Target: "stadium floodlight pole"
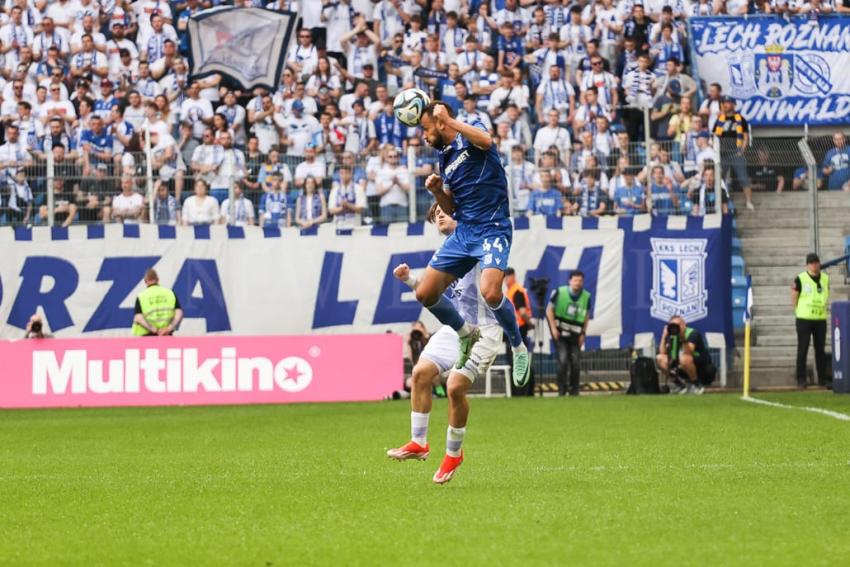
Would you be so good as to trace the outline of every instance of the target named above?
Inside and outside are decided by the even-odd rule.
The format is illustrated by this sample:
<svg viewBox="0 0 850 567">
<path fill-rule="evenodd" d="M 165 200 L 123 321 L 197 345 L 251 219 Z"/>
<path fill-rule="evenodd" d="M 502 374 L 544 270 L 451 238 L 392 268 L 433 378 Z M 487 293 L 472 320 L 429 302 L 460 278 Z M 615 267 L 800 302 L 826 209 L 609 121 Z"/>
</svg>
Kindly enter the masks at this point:
<svg viewBox="0 0 850 567">
<path fill-rule="evenodd" d="M 409 223 L 415 223 L 417 219 L 416 170 L 416 148 L 412 146 L 409 146 L 407 152 L 407 166 L 409 182 L 408 198 L 409 204 Z"/>
<path fill-rule="evenodd" d="M 55 221 L 54 214 L 55 200 L 54 177 L 54 158 L 52 150 L 52 147 L 47 147 L 46 156 L 46 173 L 47 195 L 47 223 L 49 227 L 53 227 Z"/>
<path fill-rule="evenodd" d="M 153 223 L 156 221 L 155 217 L 155 197 L 153 187 L 153 175 L 152 152 L 150 141 L 150 124 L 146 121 L 144 126 L 145 138 L 145 143 L 144 147 L 146 166 L 146 192 L 149 203 L 149 222 Z"/>
</svg>

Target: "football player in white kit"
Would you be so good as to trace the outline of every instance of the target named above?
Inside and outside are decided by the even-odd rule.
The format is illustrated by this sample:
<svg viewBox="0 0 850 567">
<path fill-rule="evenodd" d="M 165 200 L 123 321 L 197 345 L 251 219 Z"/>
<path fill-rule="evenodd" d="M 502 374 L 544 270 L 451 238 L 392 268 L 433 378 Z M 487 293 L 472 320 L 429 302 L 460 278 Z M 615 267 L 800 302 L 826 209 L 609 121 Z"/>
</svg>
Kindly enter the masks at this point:
<svg viewBox="0 0 850 567">
<path fill-rule="evenodd" d="M 474 380 L 485 373 L 503 347 L 503 330 L 479 292 L 480 266 L 453 283 L 446 292 L 465 321 L 480 328 L 481 337 L 473 347 L 468 361 L 461 370 L 454 367 L 459 354 L 457 333 L 448 325 L 444 325 L 430 338 L 413 370 L 411 390 L 411 441 L 401 447 L 388 450 L 387 455 L 395 460 L 426 459 L 430 451 L 427 439 L 429 419 L 432 405 L 432 385 L 443 375 L 448 374 L 447 386 L 449 405 L 449 415 L 445 456 L 432 481 L 441 485 L 449 481 L 463 461 L 462 445 L 469 412 L 467 393 Z M 455 230 L 456 221 L 442 211 L 436 203 L 429 210 L 428 220 L 434 223 L 443 235 L 448 236 Z M 394 276 L 415 290 L 418 283 L 406 264 L 401 264 L 394 271 Z"/>
</svg>

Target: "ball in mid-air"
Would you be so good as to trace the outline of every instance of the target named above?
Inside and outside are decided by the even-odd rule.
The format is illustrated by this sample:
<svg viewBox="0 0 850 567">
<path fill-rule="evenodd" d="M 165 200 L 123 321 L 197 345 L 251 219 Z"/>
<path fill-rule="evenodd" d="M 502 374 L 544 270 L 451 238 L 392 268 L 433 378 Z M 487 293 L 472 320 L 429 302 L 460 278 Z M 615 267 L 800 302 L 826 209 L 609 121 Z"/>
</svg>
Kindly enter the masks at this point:
<svg viewBox="0 0 850 567">
<path fill-rule="evenodd" d="M 410 88 L 399 93 L 394 100 L 394 112 L 399 121 L 408 126 L 413 127 L 418 126 L 425 108 L 431 103 L 430 98 L 424 91 L 414 88 Z"/>
</svg>

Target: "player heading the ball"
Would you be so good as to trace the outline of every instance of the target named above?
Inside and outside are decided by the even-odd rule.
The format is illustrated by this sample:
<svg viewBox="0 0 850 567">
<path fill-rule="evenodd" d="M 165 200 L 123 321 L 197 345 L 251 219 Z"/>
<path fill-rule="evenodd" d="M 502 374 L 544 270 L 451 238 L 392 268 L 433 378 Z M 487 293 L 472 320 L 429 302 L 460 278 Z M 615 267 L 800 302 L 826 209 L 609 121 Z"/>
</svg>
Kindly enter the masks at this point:
<svg viewBox="0 0 850 567">
<path fill-rule="evenodd" d="M 524 387 L 529 378 L 530 355 L 522 340 L 513 307 L 503 294 L 504 271 L 508 266 L 512 235 L 506 174 L 490 135 L 481 122 L 466 124 L 456 119 L 450 107 L 441 101 L 434 101 L 424 109 L 420 119 L 426 141 L 439 152 L 439 175 L 433 174 L 426 179 L 426 187 L 434 196 L 441 209 L 454 217 L 458 224 L 456 230 L 433 256 L 416 290 L 416 297 L 439 321 L 455 330 L 459 338 L 459 356 L 456 366 L 459 370 L 466 364 L 473 346 L 480 336 L 480 331 L 465 321 L 444 294 L 450 284 L 464 275 L 477 265 L 481 267 L 480 292 L 511 343 L 514 357 L 513 382 L 518 387 Z"/>
</svg>

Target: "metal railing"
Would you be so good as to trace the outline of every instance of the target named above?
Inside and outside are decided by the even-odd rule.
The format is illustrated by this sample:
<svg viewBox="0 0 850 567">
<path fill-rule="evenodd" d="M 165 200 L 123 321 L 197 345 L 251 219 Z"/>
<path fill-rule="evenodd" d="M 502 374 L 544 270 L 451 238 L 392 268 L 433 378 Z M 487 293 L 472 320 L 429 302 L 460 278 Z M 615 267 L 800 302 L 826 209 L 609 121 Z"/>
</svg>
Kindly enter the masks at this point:
<svg viewBox="0 0 850 567">
<path fill-rule="evenodd" d="M 329 198 L 344 169 L 349 171 L 357 192 L 366 196 L 360 216 L 365 224 L 423 221 L 433 198 L 424 185 L 428 175 L 438 172 L 438 154 L 431 146 L 411 145 L 403 152 L 393 146 L 385 146 L 369 154 L 356 155 L 348 153 L 304 157 L 284 154 L 273 148 L 268 154 L 246 154 L 244 167 L 228 176 L 204 169 L 194 162 L 197 143 L 181 148 L 179 156 L 165 164 L 148 143 L 142 152 L 124 152 L 107 163 L 93 163 L 86 167 L 80 155 L 55 158 L 50 151 L 23 168 L 33 194 L 33 209 L 42 213 L 23 220 L 20 216 L 0 215 L 0 222 L 55 225 L 57 211 L 62 217 L 61 224 L 103 222 L 112 218 L 89 212 L 68 219 L 56 199 L 67 202 L 68 184 L 75 186 L 74 192 L 89 195 L 91 208 L 104 206 L 120 192 L 121 177 L 132 177 L 135 191 L 142 195 L 147 209 L 143 222 L 163 222 L 162 210 L 157 210 L 157 198 L 175 198 L 178 211 L 194 192 L 197 179 L 207 181 L 209 192 L 221 205 L 227 198 L 231 209 L 216 222 L 246 223 L 244 216 L 237 215 L 237 203 L 243 198 L 251 203 L 253 223 L 280 223 L 281 213 L 267 214 L 270 202 L 283 212 L 284 226 L 309 224 L 313 218 L 331 221 Z M 540 151 L 533 148 L 516 150 L 509 144 L 499 146 L 508 181 L 512 212 L 516 215 L 546 214 L 564 216 L 628 215 L 647 212 L 657 215 L 690 215 L 720 212 L 713 197 L 722 193 L 722 178 L 715 175 L 713 190 L 704 186 L 705 159 L 692 159 L 694 152 L 676 140 L 623 143 L 614 134 L 603 143 L 596 139 L 589 147 L 586 140 Z M 319 204 L 301 219 L 295 218 L 306 181 L 314 177 L 324 213 L 319 215 Z M 721 165 L 721 151 L 715 146 L 711 160 Z"/>
</svg>

